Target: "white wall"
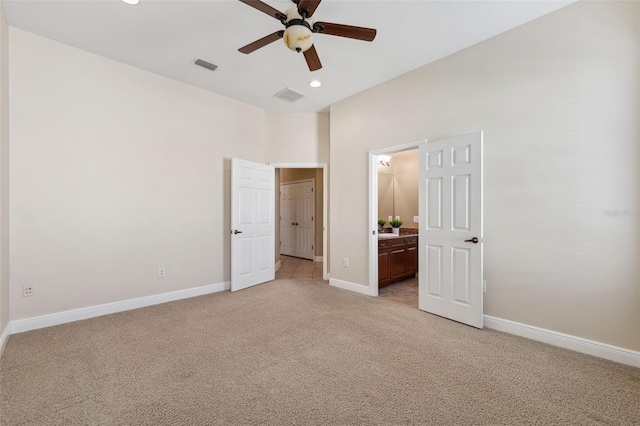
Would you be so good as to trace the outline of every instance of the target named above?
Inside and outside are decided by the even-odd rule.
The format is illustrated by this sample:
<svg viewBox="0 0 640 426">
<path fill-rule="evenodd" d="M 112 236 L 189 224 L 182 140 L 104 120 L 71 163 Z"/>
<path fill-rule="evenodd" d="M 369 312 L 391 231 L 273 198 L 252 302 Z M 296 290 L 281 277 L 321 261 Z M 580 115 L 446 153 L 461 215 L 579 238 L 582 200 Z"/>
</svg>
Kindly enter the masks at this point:
<svg viewBox="0 0 640 426">
<path fill-rule="evenodd" d="M 0 336 L 10 321 L 10 298 L 9 231 L 9 184 L 10 180 L 9 171 L 9 39 L 7 23 L 2 5 L 0 5 Z M 0 355 L 3 350 L 0 346 Z"/>
<path fill-rule="evenodd" d="M 368 286 L 368 151 L 424 139 L 432 141 L 484 129 L 485 275 L 488 284 L 484 310 L 486 314 L 632 349 L 640 350 L 640 238 L 639 217 L 606 217 L 605 210 L 639 209 L 639 73 L 640 11 L 638 2 L 580 2 L 333 105 L 331 109 L 331 201 L 332 277 Z M 350 268 L 341 266 L 344 257 L 350 258 Z"/>
<path fill-rule="evenodd" d="M 267 113 L 266 118 L 267 160 L 270 163 L 329 163 L 329 113 Z"/>
<path fill-rule="evenodd" d="M 67 46 L 11 27 L 10 32 L 11 79 L 10 83 L 11 119 L 11 320 L 230 280 L 229 236 L 230 158 L 234 156 L 257 162 L 265 162 L 265 112 L 260 109 Z M 34 286 L 34 297 L 22 298 L 20 286 L 27 284 Z M 167 277 L 157 279 L 157 268 L 165 266 Z"/>
</svg>

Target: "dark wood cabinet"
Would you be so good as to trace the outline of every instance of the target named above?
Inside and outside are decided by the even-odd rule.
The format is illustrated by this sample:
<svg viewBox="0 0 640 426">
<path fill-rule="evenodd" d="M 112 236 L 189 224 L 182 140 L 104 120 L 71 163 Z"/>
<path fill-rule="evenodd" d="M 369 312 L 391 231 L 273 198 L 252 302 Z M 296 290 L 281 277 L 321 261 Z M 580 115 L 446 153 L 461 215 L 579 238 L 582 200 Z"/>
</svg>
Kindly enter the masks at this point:
<svg viewBox="0 0 640 426">
<path fill-rule="evenodd" d="M 378 271 L 379 287 L 382 287 L 391 284 L 390 277 L 389 247 L 389 241 L 383 240 L 379 240 L 378 245 Z"/>
<path fill-rule="evenodd" d="M 405 274 L 412 277 L 417 273 L 418 267 L 418 247 L 417 243 L 418 237 L 406 237 L 405 240 L 406 244 L 405 261 Z"/>
<path fill-rule="evenodd" d="M 417 271 L 417 265 L 418 261 L 417 252 L 417 235 L 410 237 L 402 237 L 387 239 L 382 239 L 378 241 L 378 274 L 379 288 L 383 287 L 387 285 L 414 277 Z"/>
</svg>

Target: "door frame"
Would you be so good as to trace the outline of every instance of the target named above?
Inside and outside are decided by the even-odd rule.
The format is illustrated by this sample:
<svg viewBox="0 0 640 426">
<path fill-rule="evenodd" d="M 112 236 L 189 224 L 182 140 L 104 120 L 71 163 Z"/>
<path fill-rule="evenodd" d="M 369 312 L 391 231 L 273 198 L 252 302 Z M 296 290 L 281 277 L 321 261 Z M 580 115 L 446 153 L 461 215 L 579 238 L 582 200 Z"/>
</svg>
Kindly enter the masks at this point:
<svg viewBox="0 0 640 426">
<path fill-rule="evenodd" d="M 408 150 L 417 149 L 422 145 L 427 144 L 427 139 L 417 141 L 369 151 L 369 221 L 370 225 L 369 240 L 369 290 L 368 294 L 371 296 L 378 296 L 378 240 L 377 236 L 378 226 L 378 175 L 377 171 L 378 167 L 378 161 L 377 157 L 381 155 L 388 155 Z M 419 203 L 421 202 L 419 197 Z"/>
<path fill-rule="evenodd" d="M 322 227 L 323 249 L 323 280 L 329 280 L 328 249 L 328 172 L 328 163 L 267 163 L 276 169 L 289 168 L 299 168 L 322 169 L 323 173 L 323 220 Z"/>
</svg>

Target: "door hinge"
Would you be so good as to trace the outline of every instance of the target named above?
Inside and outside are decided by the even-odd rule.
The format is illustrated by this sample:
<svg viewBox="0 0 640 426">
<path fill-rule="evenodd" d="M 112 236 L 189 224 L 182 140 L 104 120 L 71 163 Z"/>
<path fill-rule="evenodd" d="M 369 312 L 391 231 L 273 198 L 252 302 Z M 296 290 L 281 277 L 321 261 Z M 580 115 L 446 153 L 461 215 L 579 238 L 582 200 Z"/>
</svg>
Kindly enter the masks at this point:
<svg viewBox="0 0 640 426">
<path fill-rule="evenodd" d="M 313 215 L 311 218 L 311 221 L 315 220 L 314 219 Z"/>
<path fill-rule="evenodd" d="M 314 188 L 311 188 L 311 192 L 314 192 Z"/>
<path fill-rule="evenodd" d="M 312 249 L 314 249 L 314 246 L 312 244 Z"/>
<path fill-rule="evenodd" d="M 280 247 L 281 246 L 281 242 L 279 242 Z"/>
</svg>

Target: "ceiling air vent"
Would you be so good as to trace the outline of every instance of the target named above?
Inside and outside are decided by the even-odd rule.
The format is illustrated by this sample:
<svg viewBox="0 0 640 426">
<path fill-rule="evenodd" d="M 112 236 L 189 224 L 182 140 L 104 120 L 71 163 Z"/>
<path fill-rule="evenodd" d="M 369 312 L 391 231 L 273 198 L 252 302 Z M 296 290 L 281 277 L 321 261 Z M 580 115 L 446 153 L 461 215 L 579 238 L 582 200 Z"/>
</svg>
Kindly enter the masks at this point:
<svg viewBox="0 0 640 426">
<path fill-rule="evenodd" d="M 196 65 L 202 67 L 211 71 L 215 71 L 218 67 L 218 66 L 211 63 L 203 60 L 201 59 L 196 59 L 194 63 Z"/>
<path fill-rule="evenodd" d="M 287 102 L 292 103 L 306 96 L 305 94 L 296 90 L 287 87 L 274 95 L 274 97 L 278 98 Z"/>
</svg>

